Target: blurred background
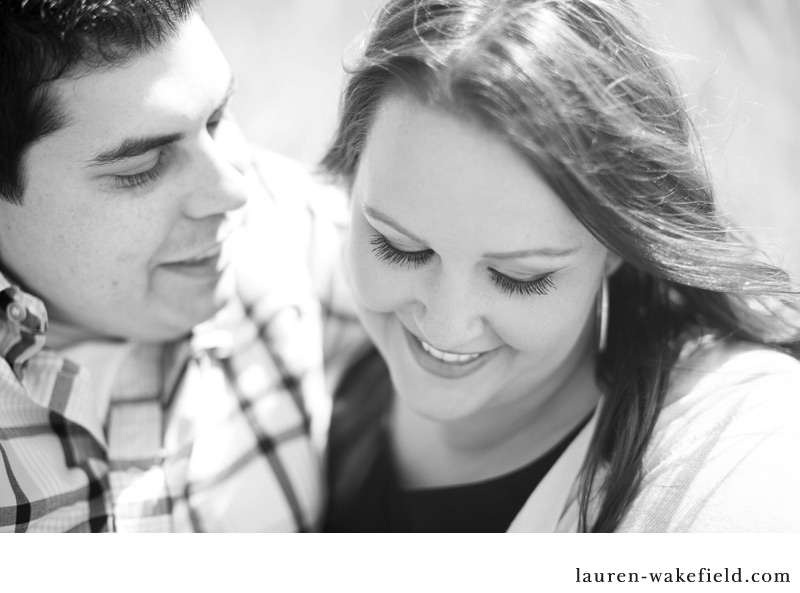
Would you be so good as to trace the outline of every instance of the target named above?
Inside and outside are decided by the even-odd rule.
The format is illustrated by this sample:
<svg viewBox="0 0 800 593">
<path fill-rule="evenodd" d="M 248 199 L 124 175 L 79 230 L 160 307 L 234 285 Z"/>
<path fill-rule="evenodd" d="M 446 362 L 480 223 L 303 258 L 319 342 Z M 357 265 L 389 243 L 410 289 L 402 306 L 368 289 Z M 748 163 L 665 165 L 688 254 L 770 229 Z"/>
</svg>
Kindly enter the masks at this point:
<svg viewBox="0 0 800 593">
<path fill-rule="evenodd" d="M 633 0 L 647 18 L 658 42 L 675 54 L 673 61 L 703 137 L 723 207 L 754 236 L 775 262 L 789 269 L 800 280 L 800 36 L 793 33 L 800 27 L 800 1 L 789 0 Z M 205 18 L 237 75 L 239 89 L 232 108 L 249 140 L 294 158 L 311 167 L 316 166 L 334 129 L 343 74 L 342 61 L 354 55 L 356 43 L 381 0 L 205 0 Z"/>
</svg>

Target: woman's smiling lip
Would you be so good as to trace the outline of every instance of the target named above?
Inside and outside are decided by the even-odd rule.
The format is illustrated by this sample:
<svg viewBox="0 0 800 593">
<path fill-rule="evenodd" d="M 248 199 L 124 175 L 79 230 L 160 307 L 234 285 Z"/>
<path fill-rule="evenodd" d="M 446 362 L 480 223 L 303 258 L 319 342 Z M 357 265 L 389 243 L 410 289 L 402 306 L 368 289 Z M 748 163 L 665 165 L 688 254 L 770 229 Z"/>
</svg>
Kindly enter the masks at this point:
<svg viewBox="0 0 800 593">
<path fill-rule="evenodd" d="M 493 358 L 499 352 L 499 348 L 480 353 L 462 354 L 448 353 L 437 349 L 419 339 L 401 324 L 400 325 L 410 349 L 417 363 L 426 371 L 438 377 L 449 379 L 456 379 L 468 376 L 480 369 Z"/>
</svg>

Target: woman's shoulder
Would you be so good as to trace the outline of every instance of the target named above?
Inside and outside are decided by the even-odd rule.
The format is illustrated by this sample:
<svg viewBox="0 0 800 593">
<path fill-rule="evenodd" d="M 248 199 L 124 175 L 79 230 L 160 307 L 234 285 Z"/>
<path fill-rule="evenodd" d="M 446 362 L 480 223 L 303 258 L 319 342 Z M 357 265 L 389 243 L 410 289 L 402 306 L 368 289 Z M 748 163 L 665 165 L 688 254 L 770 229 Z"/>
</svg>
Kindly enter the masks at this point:
<svg viewBox="0 0 800 593">
<path fill-rule="evenodd" d="M 800 531 L 800 507 L 795 502 L 800 486 L 800 472 L 796 471 L 796 461 L 800 456 L 800 361 L 785 353 L 761 346 L 729 341 L 702 340 L 686 349 L 676 364 L 671 376 L 667 395 L 644 460 L 644 474 L 640 491 L 622 527 L 636 531 Z"/>
<path fill-rule="evenodd" d="M 718 340 L 708 337 L 687 344 L 671 371 L 662 417 L 662 421 L 669 422 L 681 417 L 703 413 L 718 414 L 722 408 L 729 408 L 745 403 L 764 405 L 764 399 L 773 399 L 775 404 L 796 405 L 800 396 L 800 360 L 780 350 L 750 343 L 727 340 Z"/>
</svg>

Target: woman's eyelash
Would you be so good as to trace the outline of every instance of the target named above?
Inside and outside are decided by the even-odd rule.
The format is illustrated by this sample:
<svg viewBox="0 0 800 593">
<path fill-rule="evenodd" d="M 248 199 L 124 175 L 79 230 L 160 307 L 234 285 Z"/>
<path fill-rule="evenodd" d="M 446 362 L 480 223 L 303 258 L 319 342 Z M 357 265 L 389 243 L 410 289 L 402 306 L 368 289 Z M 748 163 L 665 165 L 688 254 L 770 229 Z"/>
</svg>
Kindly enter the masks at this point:
<svg viewBox="0 0 800 593">
<path fill-rule="evenodd" d="M 495 284 L 504 292 L 510 295 L 518 295 L 527 296 L 536 295 L 543 296 L 547 294 L 556 287 L 555 283 L 552 278 L 552 274 L 546 274 L 536 279 L 527 281 L 514 280 L 494 270 L 490 269 L 490 273 Z"/>
<path fill-rule="evenodd" d="M 410 252 L 403 251 L 396 248 L 389 243 L 386 238 L 379 234 L 374 234 L 369 243 L 373 246 L 372 250 L 378 258 L 391 264 L 408 266 L 416 268 L 426 263 L 433 253 L 430 249 L 418 251 Z"/>
<path fill-rule="evenodd" d="M 114 184 L 117 189 L 130 189 L 144 186 L 156 180 L 161 174 L 164 168 L 163 156 L 159 155 L 158 159 L 153 167 L 145 171 L 130 175 L 113 175 Z"/>
<path fill-rule="evenodd" d="M 434 253 L 429 249 L 411 252 L 403 251 L 391 245 L 386 238 L 379 234 L 374 234 L 371 239 L 372 250 L 379 259 L 392 264 L 417 268 L 425 264 Z M 502 291 L 510 295 L 519 295 L 526 296 L 537 295 L 544 296 L 556 287 L 551 274 L 547 274 L 533 280 L 523 281 L 512 279 L 490 268 L 489 272 L 493 281 Z"/>
</svg>

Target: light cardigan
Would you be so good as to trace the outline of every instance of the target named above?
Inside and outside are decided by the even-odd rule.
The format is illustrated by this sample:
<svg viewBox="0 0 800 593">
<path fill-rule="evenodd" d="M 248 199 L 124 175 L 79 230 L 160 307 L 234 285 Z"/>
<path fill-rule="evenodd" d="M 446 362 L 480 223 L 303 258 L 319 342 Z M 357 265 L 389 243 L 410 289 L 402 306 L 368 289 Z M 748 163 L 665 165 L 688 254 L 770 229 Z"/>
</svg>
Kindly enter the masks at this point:
<svg viewBox="0 0 800 593">
<path fill-rule="evenodd" d="M 800 489 L 800 361 L 779 352 L 760 347 L 723 341 L 702 343 L 679 359 L 671 378 L 665 401 L 643 461 L 642 485 L 618 527 L 617 532 L 800 532 L 800 508 L 797 504 L 797 493 Z M 578 475 L 596 424 L 596 414 L 539 485 L 510 526 L 511 532 L 575 532 L 578 525 Z"/>
</svg>

